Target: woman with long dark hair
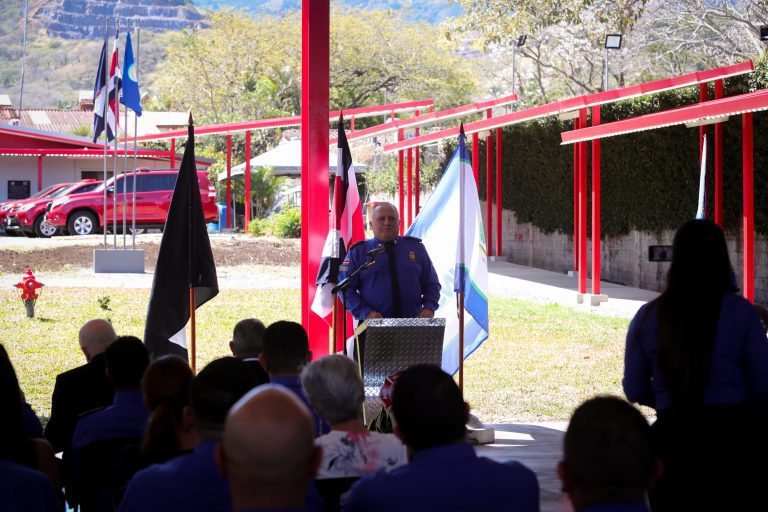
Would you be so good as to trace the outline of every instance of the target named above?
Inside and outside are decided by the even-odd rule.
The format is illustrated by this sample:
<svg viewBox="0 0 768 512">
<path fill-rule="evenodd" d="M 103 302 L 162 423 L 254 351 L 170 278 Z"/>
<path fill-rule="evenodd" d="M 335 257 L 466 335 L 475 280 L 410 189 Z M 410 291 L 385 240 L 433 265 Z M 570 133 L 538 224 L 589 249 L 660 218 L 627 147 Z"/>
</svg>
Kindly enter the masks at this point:
<svg viewBox="0 0 768 512">
<path fill-rule="evenodd" d="M 759 434 L 763 405 L 768 397 L 768 342 L 758 316 L 749 302 L 737 294 L 723 231 L 711 221 L 695 220 L 686 223 L 677 231 L 673 243 L 673 256 L 664 293 L 640 309 L 630 324 L 626 345 L 623 387 L 628 400 L 656 408 L 657 420 L 654 425 L 658 454 L 664 465 L 664 473 L 651 497 L 652 510 L 711 510 L 740 509 L 736 503 L 750 504 L 758 473 L 751 462 L 762 462 L 764 440 Z"/>
</svg>

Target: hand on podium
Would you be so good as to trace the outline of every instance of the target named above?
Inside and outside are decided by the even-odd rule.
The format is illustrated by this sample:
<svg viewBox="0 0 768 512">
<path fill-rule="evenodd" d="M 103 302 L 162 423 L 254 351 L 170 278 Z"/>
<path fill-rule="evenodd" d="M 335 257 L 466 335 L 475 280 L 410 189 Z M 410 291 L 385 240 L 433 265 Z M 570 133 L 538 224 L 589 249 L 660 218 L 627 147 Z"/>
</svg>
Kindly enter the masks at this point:
<svg viewBox="0 0 768 512">
<path fill-rule="evenodd" d="M 418 318 L 433 318 L 434 316 L 434 311 L 430 309 L 426 308 L 423 308 L 420 312 L 418 316 Z"/>
<path fill-rule="evenodd" d="M 371 319 L 378 319 L 383 318 L 382 314 L 380 312 L 373 310 L 366 316 L 366 320 Z"/>
</svg>

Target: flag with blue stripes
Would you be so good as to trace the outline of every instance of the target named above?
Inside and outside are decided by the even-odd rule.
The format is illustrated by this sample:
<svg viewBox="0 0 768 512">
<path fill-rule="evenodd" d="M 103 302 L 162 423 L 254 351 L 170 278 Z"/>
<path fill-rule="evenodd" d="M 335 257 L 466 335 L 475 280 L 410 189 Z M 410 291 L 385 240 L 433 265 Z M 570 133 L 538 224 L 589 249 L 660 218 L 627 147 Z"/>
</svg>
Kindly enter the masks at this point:
<svg viewBox="0 0 768 512">
<path fill-rule="evenodd" d="M 457 147 L 437 187 L 409 229 L 407 235 L 421 238 L 426 247 L 442 285 L 439 306 L 435 316 L 446 318 L 446 327 L 443 348 L 442 369 L 454 375 L 459 369 L 459 327 L 457 305 L 457 292 L 462 289 L 465 293 L 464 358 L 468 357 L 487 339 L 489 331 L 488 308 L 487 247 L 478 193 L 462 129 Z"/>
</svg>

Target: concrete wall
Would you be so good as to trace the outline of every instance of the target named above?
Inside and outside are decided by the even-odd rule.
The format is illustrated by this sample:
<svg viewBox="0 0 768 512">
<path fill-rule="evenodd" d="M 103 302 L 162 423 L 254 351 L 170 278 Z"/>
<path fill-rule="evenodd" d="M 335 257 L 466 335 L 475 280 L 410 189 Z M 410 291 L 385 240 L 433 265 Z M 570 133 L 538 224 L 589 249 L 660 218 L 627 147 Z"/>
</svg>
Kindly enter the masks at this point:
<svg viewBox="0 0 768 512">
<path fill-rule="evenodd" d="M 626 235 L 617 237 L 604 237 L 601 246 L 601 280 L 660 292 L 664 286 L 669 263 L 648 261 L 648 245 L 671 245 L 674 234 L 672 230 L 655 234 L 634 231 Z M 573 269 L 573 237 L 560 233 L 545 234 L 529 223 L 518 223 L 513 211 L 503 210 L 502 258 L 515 263 L 564 273 Z M 755 241 L 755 300 L 760 303 L 768 303 L 768 243 L 765 237 L 757 235 Z M 726 233 L 731 262 L 735 269 L 737 286 L 743 289 L 742 264 L 742 237 L 740 233 Z M 591 240 L 588 240 L 588 276 L 591 277 Z M 498 243 L 495 239 L 496 229 L 494 224 L 493 236 L 494 255 Z M 481 202 L 482 210 L 485 216 L 485 203 Z"/>
<path fill-rule="evenodd" d="M 99 180 L 103 178 L 103 160 L 99 158 L 71 158 L 48 156 L 43 158 L 43 170 L 42 183 L 38 185 L 38 157 L 19 157 L 0 157 L 0 202 L 6 201 L 8 197 L 8 182 L 14 180 L 30 180 L 30 194 L 35 193 L 41 189 L 57 183 L 78 181 L 84 176 L 89 176 L 89 172 L 96 172 Z M 168 168 L 168 162 L 154 159 L 137 159 L 137 167 L 157 169 Z M 111 177 L 114 164 L 113 159 L 108 157 L 107 164 L 108 173 Z M 118 158 L 118 173 L 123 173 L 123 158 Z M 128 160 L 128 170 L 132 171 L 132 159 Z"/>
</svg>

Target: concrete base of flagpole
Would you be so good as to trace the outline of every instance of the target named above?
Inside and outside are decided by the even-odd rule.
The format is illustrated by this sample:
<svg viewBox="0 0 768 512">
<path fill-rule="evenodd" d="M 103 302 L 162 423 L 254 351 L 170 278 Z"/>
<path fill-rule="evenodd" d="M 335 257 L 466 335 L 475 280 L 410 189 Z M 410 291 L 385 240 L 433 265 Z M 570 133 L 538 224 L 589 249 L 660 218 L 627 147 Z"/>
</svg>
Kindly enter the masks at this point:
<svg viewBox="0 0 768 512">
<path fill-rule="evenodd" d="M 144 273 L 144 249 L 131 250 L 111 249 L 95 249 L 93 253 L 94 273 Z"/>
<path fill-rule="evenodd" d="M 590 306 L 599 306 L 603 302 L 608 302 L 608 296 L 604 294 L 584 294 L 578 293 L 576 298 L 577 304 L 583 304 L 588 302 Z"/>
<path fill-rule="evenodd" d="M 474 415 L 470 414 L 469 421 L 466 427 L 467 429 L 467 440 L 472 444 L 491 444 L 495 443 L 495 429 L 486 426 Z"/>
<path fill-rule="evenodd" d="M 574 270 L 569 270 L 568 269 L 567 274 L 569 278 L 577 278 L 578 276 L 578 271 Z"/>
</svg>

